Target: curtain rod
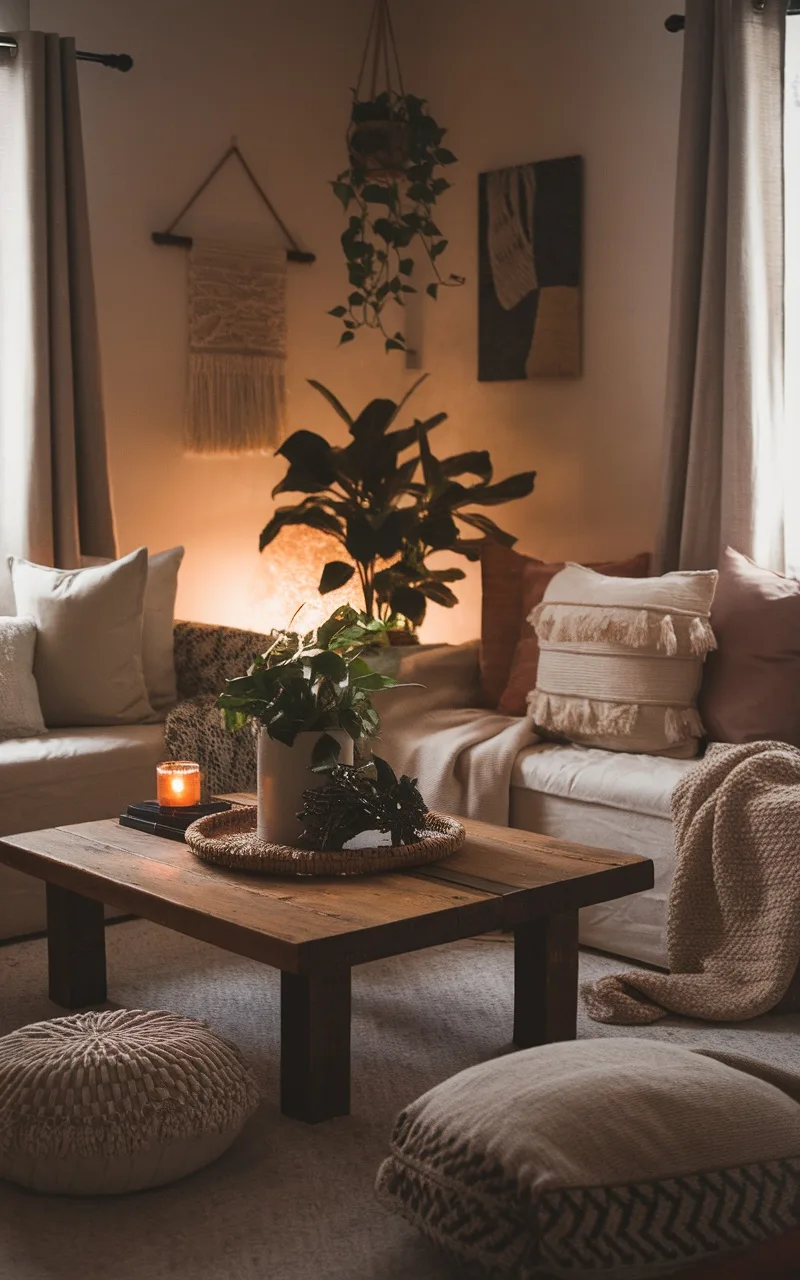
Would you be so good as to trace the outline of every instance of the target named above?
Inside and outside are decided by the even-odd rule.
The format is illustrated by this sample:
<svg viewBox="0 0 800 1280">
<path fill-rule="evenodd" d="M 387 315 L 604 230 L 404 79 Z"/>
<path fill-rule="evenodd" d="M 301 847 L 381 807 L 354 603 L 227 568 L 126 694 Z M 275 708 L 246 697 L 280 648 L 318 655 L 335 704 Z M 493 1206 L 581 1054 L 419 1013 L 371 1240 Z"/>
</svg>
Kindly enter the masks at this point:
<svg viewBox="0 0 800 1280">
<path fill-rule="evenodd" d="M 664 25 L 667 31 L 671 33 L 676 33 L 683 30 L 685 26 L 685 15 L 673 14 L 666 18 Z M 787 15 L 796 15 L 800 14 L 800 0 L 790 0 L 787 4 Z M 760 4 L 760 0 L 754 0 L 754 8 L 764 7 Z"/>
<path fill-rule="evenodd" d="M 102 54 L 76 50 L 76 59 L 97 63 L 124 72 L 128 71 L 134 66 L 133 58 L 127 54 Z M 0 49 L 7 49 L 11 51 L 13 57 L 17 54 L 18 47 L 17 42 L 13 37 L 0 35 Z"/>
</svg>

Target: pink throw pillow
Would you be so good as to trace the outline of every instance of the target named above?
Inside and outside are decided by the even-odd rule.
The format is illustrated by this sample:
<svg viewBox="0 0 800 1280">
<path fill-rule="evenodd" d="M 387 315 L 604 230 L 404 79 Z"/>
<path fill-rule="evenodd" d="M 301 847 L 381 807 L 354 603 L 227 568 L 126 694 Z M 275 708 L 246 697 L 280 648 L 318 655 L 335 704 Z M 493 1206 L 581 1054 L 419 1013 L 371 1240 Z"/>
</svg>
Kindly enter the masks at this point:
<svg viewBox="0 0 800 1280">
<path fill-rule="evenodd" d="M 800 747 L 800 581 L 757 566 L 753 561 L 728 546 L 721 559 L 718 586 L 711 610 L 711 623 L 719 648 L 707 658 L 699 702 L 701 716 L 711 741 L 738 743 L 774 739 Z"/>
</svg>

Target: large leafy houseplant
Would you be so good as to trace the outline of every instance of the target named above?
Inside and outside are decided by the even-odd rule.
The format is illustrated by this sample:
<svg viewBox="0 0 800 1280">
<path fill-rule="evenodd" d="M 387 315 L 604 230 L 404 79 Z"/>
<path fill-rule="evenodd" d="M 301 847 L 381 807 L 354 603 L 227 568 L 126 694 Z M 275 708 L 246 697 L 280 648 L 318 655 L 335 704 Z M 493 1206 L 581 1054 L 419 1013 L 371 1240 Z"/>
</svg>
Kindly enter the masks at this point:
<svg viewBox="0 0 800 1280">
<path fill-rule="evenodd" d="M 322 532 L 340 545 L 347 558 L 330 560 L 324 567 L 318 589 L 323 594 L 342 587 L 358 574 L 366 616 L 392 627 L 407 619 L 414 627 L 422 622 L 429 601 L 450 608 L 458 602 L 450 585 L 466 577 L 458 567 L 435 568 L 430 562 L 431 555 L 447 551 L 477 561 L 482 542 L 490 539 L 512 547 L 516 539 L 475 507 L 496 506 L 531 494 L 536 473 L 528 470 L 494 483 L 490 455 L 485 449 L 439 458 L 432 453 L 428 435 L 448 417 L 443 412 L 398 429 L 393 426 L 421 378 L 399 403 L 386 399 L 375 399 L 354 419 L 332 393 L 316 381 L 311 383 L 325 398 L 348 427 L 350 442 L 344 447 L 333 446 L 320 434 L 305 430 L 294 432 L 277 451 L 289 464 L 285 477 L 273 490 L 273 497 L 284 493 L 305 494 L 301 501 L 277 508 L 260 535 L 262 552 L 284 528 L 301 524 Z"/>
<path fill-rule="evenodd" d="M 302 634 L 292 631 L 275 632 L 270 648 L 256 659 L 246 674 L 229 679 L 217 702 L 229 730 L 235 731 L 252 721 L 259 723 L 273 740 L 292 748 L 299 734 L 308 732 L 321 734 L 312 751 L 311 767 L 314 772 L 326 772 L 339 761 L 340 744 L 329 731 L 342 729 L 355 743 L 376 736 L 381 720 L 371 701 L 371 693 L 398 685 L 393 677 L 373 671 L 362 656 L 366 649 L 386 643 L 386 629 L 377 619 L 371 619 L 345 605 L 334 612 L 318 629 Z"/>
<path fill-rule="evenodd" d="M 421 98 L 388 90 L 364 102 L 354 98 L 348 137 L 350 165 L 330 184 L 350 218 L 341 239 L 347 266 L 350 289 L 347 302 L 333 307 L 328 313 L 344 323 L 339 343 L 351 342 L 359 329 L 366 327 L 381 331 L 387 351 L 407 349 L 403 332 L 387 330 L 385 308 L 390 301 L 403 307 L 407 296 L 418 291 L 410 281 L 415 269 L 415 248 L 421 251 L 435 278 L 426 285 L 426 293 L 435 300 L 440 288 L 463 285 L 463 276 L 441 273 L 440 262 L 448 244 L 435 219 L 435 205 L 451 185 L 442 170 L 456 162 L 456 155 L 441 145 L 446 131 L 438 125 Z"/>
</svg>

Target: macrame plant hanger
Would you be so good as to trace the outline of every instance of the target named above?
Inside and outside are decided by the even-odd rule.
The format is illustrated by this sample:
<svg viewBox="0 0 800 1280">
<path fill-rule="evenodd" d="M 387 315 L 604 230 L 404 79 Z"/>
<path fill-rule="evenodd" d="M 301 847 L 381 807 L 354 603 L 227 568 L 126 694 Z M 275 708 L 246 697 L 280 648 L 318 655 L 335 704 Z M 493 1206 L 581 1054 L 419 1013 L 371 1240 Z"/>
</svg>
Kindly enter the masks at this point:
<svg viewBox="0 0 800 1280">
<path fill-rule="evenodd" d="M 365 75 L 371 53 L 372 61 L 370 79 L 369 100 L 374 101 L 378 95 L 380 78 L 383 73 L 386 90 L 390 96 L 404 96 L 403 80 L 388 0 L 375 0 L 358 78 L 355 97 L 357 101 L 362 101 L 361 92 L 365 84 Z"/>
<path fill-rule="evenodd" d="M 316 262 L 316 254 L 302 250 L 282 220 L 261 186 L 239 148 L 235 137 L 229 147 L 170 224 L 164 231 L 152 232 L 151 239 L 156 244 L 192 249 L 193 237 L 173 233 L 174 229 L 230 159 L 235 158 L 239 162 L 251 184 L 283 233 L 289 243 L 287 257 L 289 261 L 308 264 Z"/>
</svg>

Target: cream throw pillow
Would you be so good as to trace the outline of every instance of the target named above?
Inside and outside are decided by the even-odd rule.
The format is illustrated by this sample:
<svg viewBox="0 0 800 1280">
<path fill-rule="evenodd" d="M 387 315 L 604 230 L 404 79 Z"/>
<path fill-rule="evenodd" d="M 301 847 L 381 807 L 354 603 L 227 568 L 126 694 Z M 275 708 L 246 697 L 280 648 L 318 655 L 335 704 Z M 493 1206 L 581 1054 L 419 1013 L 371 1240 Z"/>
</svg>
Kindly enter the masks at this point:
<svg viewBox="0 0 800 1280">
<path fill-rule="evenodd" d="M 0 740 L 34 736 L 46 732 L 33 670 L 36 639 L 36 625 L 32 617 L 0 617 Z"/>
<path fill-rule="evenodd" d="M 181 545 L 162 552 L 148 555 L 148 570 L 144 606 L 143 633 L 143 664 L 145 681 L 151 706 L 157 711 L 166 711 L 177 702 L 177 691 L 173 647 L 174 616 L 178 582 L 178 574 L 185 552 Z M 106 565 L 113 562 L 105 558 L 82 557 L 82 566 Z"/>
<path fill-rule="evenodd" d="M 18 615 L 32 615 L 38 631 L 34 667 L 44 721 L 50 728 L 139 723 L 155 719 L 144 681 L 142 657 L 143 610 L 147 573 L 147 551 L 142 548 L 108 565 L 72 570 L 54 569 L 12 557 L 11 572 Z"/>
<path fill-rule="evenodd" d="M 737 1069 L 665 1041 L 612 1038 L 552 1044 L 474 1066 L 437 1086 L 407 1107 L 395 1124 L 390 1153 L 377 1174 L 377 1198 L 443 1248 L 456 1265 L 491 1276 L 631 1280 L 672 1274 L 707 1258 L 725 1257 L 800 1226 L 800 1105 L 779 1087 L 760 1078 L 761 1065 L 738 1058 Z"/>
<path fill-rule="evenodd" d="M 536 687 L 528 696 L 529 715 L 536 726 L 582 745 L 626 752 L 660 754 L 683 758 L 694 756 L 704 731 L 696 706 L 704 659 L 716 643 L 708 620 L 718 575 L 716 571 L 670 573 L 661 577 L 636 579 L 610 577 L 570 563 L 548 585 L 541 604 L 527 618 L 536 631 L 540 652 Z"/>
</svg>

